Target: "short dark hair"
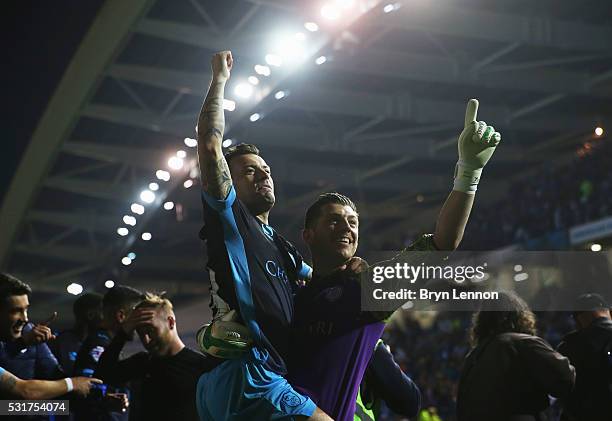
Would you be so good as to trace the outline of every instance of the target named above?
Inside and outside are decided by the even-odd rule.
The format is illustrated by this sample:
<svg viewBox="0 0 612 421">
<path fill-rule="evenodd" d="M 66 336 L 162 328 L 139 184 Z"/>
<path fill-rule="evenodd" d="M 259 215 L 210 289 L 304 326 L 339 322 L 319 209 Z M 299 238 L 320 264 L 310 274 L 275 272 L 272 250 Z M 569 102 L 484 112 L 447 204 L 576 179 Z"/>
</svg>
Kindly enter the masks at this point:
<svg viewBox="0 0 612 421">
<path fill-rule="evenodd" d="M 85 293 L 75 300 L 73 304 L 73 313 L 76 320 L 86 322 L 88 318 L 88 313 L 92 310 L 97 310 L 99 313 L 102 309 L 102 303 L 103 299 L 102 295 L 95 293 Z"/>
<path fill-rule="evenodd" d="M 241 155 L 253 154 L 259 156 L 260 156 L 260 151 L 255 145 L 251 144 L 243 143 L 239 143 L 239 144 L 229 147 L 226 151 L 224 155 L 226 161 L 229 166 L 230 160 L 234 158 Z"/>
<path fill-rule="evenodd" d="M 118 285 L 109 290 L 104 296 L 102 302 L 103 310 L 105 315 L 109 314 L 109 315 L 119 310 L 127 311 L 134 307 L 144 299 L 145 297 L 144 293 L 134 288 L 123 285 Z"/>
<path fill-rule="evenodd" d="M 356 206 L 352 200 L 346 196 L 336 192 L 328 192 L 320 195 L 316 201 L 310 206 L 306 212 L 304 227 L 306 228 L 310 228 L 314 225 L 321 214 L 321 209 L 328 204 L 338 204 L 351 207 L 358 214 Z"/>
<path fill-rule="evenodd" d="M 7 273 L 0 272 L 0 300 L 4 301 L 7 298 L 11 296 L 24 295 L 28 295 L 32 293 L 31 287 L 27 284 L 23 282 L 15 277 Z"/>
</svg>

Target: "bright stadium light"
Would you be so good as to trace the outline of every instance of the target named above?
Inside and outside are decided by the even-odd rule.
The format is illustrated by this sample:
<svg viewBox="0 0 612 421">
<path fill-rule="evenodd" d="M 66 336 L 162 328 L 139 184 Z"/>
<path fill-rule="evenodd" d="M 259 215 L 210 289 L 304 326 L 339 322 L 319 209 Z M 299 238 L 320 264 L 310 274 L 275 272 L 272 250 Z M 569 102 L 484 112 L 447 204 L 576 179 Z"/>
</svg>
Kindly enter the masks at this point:
<svg viewBox="0 0 612 421">
<path fill-rule="evenodd" d="M 193 180 L 189 179 L 185 181 L 183 185 L 184 185 L 185 188 L 189 188 L 193 186 Z"/>
<path fill-rule="evenodd" d="M 131 253 L 128 253 L 127 257 L 131 260 L 135 260 L 136 256 L 137 255 L 133 252 L 129 252 Z"/>
<path fill-rule="evenodd" d="M 184 150 L 178 150 L 176 154 L 177 157 L 182 159 L 186 158 L 187 154 Z"/>
<path fill-rule="evenodd" d="M 67 286 L 67 292 L 73 295 L 78 295 L 82 293 L 83 291 L 83 286 L 77 283 L 72 283 Z"/>
<path fill-rule="evenodd" d="M 514 271 L 517 272 L 522 272 L 523 268 L 523 266 L 519 264 L 518 264 L 514 266 Z"/>
<path fill-rule="evenodd" d="M 199 169 L 197 165 L 193 165 L 189 172 L 189 177 L 194 179 L 198 177 L 199 177 L 200 174 Z"/>
<path fill-rule="evenodd" d="M 105 281 L 105 282 L 104 286 L 109 289 L 114 287 L 115 285 L 114 281 L 112 280 L 109 280 Z"/>
<path fill-rule="evenodd" d="M 137 203 L 133 203 L 130 208 L 133 213 L 138 215 L 142 215 L 144 213 L 145 209 L 141 204 Z"/>
<path fill-rule="evenodd" d="M 595 243 L 591 245 L 591 251 L 596 252 L 598 252 L 602 250 L 602 245 L 597 243 Z"/>
<path fill-rule="evenodd" d="M 595 135 L 598 137 L 602 136 L 604 132 L 604 129 L 601 127 L 596 127 L 594 131 Z"/>
<path fill-rule="evenodd" d="M 130 265 L 132 263 L 132 259 L 126 256 L 121 259 L 121 263 L 126 266 Z"/>
<path fill-rule="evenodd" d="M 140 199 L 144 202 L 149 204 L 154 202 L 155 200 L 155 193 L 147 189 L 148 190 L 143 190 L 140 194 Z"/>
<path fill-rule="evenodd" d="M 311 32 L 315 32 L 319 30 L 319 26 L 314 22 L 306 22 L 304 25 L 305 29 L 306 29 Z"/>
<path fill-rule="evenodd" d="M 340 12 L 338 8 L 335 4 L 325 4 L 321 9 L 321 15 L 325 18 L 329 20 L 335 20 L 339 18 L 340 14 Z"/>
<path fill-rule="evenodd" d="M 125 236 L 129 234 L 129 230 L 125 227 L 121 227 L 117 229 L 117 231 L 118 235 L 123 236 Z"/>
<path fill-rule="evenodd" d="M 223 99 L 223 109 L 229 111 L 234 111 L 236 108 L 236 102 L 228 99 Z M 196 140 L 196 144 L 197 146 L 197 142 Z"/>
<path fill-rule="evenodd" d="M 235 87 L 234 92 L 237 96 L 241 98 L 246 99 L 251 97 L 253 93 L 253 86 L 247 83 L 240 83 Z"/>
<path fill-rule="evenodd" d="M 390 13 L 399 9 L 402 6 L 398 3 L 392 3 L 385 5 L 383 8 L 383 12 L 386 13 Z"/>
<path fill-rule="evenodd" d="M 222 147 L 226 148 L 230 147 L 233 143 L 233 139 L 229 138 L 227 139 L 225 139 L 222 143 Z"/>
<path fill-rule="evenodd" d="M 324 64 L 327 60 L 326 56 L 320 56 L 315 59 L 315 63 L 318 65 L 320 65 Z"/>
<path fill-rule="evenodd" d="M 172 156 L 174 157 L 169 158 L 168 163 L 169 168 L 173 169 L 174 170 L 179 170 L 183 167 L 184 163 L 183 159 L 180 158 L 176 156 Z"/>
<path fill-rule="evenodd" d="M 265 56 L 265 60 L 269 65 L 278 67 L 282 65 L 283 62 L 281 57 L 275 54 L 268 54 Z"/>
<path fill-rule="evenodd" d="M 197 141 L 198 140 L 191 138 L 188 137 L 184 139 L 184 142 L 187 147 L 196 147 L 197 145 Z M 225 103 L 225 100 L 224 101 Z"/>
<path fill-rule="evenodd" d="M 151 233 L 147 232 L 143 232 L 141 236 L 142 240 L 147 241 L 151 240 L 152 236 Z"/>
<path fill-rule="evenodd" d="M 153 182 L 149 184 L 149 187 L 148 185 L 149 190 L 153 191 L 157 191 L 159 189 L 159 185 L 157 183 Z"/>
<path fill-rule="evenodd" d="M 156 177 L 160 180 L 165 181 L 169 181 L 170 179 L 170 173 L 164 170 L 157 170 L 156 173 Z"/>
<path fill-rule="evenodd" d="M 259 120 L 261 117 L 262 116 L 258 113 L 253 113 L 249 118 L 249 119 L 251 122 L 255 122 Z"/>
<path fill-rule="evenodd" d="M 521 282 L 527 280 L 529 277 L 530 276 L 526 273 L 519 273 L 514 276 L 514 281 L 517 282 Z"/>
<path fill-rule="evenodd" d="M 279 100 L 285 97 L 286 95 L 285 91 L 284 91 L 280 90 L 282 91 L 277 91 L 274 96 L 275 98 L 275 99 Z"/>
<path fill-rule="evenodd" d="M 270 76 L 271 72 L 271 70 L 268 66 L 262 65 L 255 65 L 254 68 L 255 72 L 260 75 L 265 76 Z"/>
<path fill-rule="evenodd" d="M 257 77 L 253 76 L 249 76 L 248 78 L 248 82 L 253 85 L 258 85 L 259 83 L 259 79 Z"/>
<path fill-rule="evenodd" d="M 174 207 L 174 203 L 171 201 L 166 201 L 163 206 L 165 210 L 172 210 Z"/>
<path fill-rule="evenodd" d="M 136 224 L 136 218 L 132 216 L 128 215 L 126 215 L 123 217 L 123 221 L 126 225 L 135 226 Z"/>
</svg>

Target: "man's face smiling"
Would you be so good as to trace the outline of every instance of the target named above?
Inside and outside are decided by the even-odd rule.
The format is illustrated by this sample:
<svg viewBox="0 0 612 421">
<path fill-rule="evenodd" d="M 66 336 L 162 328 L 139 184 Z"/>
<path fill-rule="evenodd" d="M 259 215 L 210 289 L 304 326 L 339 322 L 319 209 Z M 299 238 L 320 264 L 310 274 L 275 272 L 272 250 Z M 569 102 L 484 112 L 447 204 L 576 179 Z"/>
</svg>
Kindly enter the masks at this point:
<svg viewBox="0 0 612 421">
<path fill-rule="evenodd" d="M 274 189 L 274 184 L 271 175 L 270 168 L 260 156 L 253 154 L 246 154 L 237 156 L 231 159 L 229 166 L 231 171 L 232 181 L 238 197 L 250 210 L 255 216 L 269 211 L 273 206 L 275 202 Z"/>
<path fill-rule="evenodd" d="M 349 206 L 334 203 L 323 205 L 314 226 L 305 230 L 304 237 L 310 248 L 313 256 L 319 256 L 319 260 L 331 265 L 341 265 L 355 255 L 358 246 L 359 226 L 359 221 L 358 214 Z"/>
<path fill-rule="evenodd" d="M 6 298 L 4 302 L 0 306 L 0 334 L 3 338 L 12 340 L 20 338 L 22 333 L 23 328 L 28 321 L 28 314 L 29 302 L 28 295 L 13 295 Z"/>
</svg>

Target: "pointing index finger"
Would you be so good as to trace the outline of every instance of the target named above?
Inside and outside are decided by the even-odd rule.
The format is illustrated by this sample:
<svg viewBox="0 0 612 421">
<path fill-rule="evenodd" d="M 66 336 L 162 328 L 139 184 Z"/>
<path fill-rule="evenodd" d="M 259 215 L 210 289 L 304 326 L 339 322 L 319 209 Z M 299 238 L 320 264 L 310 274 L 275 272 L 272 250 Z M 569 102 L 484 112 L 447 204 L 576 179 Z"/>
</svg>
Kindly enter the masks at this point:
<svg viewBox="0 0 612 421">
<path fill-rule="evenodd" d="M 479 104 L 478 100 L 476 99 L 470 99 L 467 104 L 465 116 L 464 127 L 466 127 L 472 123 L 476 121 Z"/>
</svg>

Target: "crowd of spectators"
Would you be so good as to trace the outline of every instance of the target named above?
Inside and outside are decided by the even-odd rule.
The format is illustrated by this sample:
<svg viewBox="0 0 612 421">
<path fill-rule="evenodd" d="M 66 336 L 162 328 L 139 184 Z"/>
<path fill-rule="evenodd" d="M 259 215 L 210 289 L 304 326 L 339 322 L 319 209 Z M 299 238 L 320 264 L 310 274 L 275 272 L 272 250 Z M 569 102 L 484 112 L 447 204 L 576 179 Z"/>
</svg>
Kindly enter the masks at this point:
<svg viewBox="0 0 612 421">
<path fill-rule="evenodd" d="M 513 244 L 519 244 L 531 239 L 541 237 L 549 233 L 566 231 L 571 227 L 608 216 L 612 213 L 612 173 L 610 169 L 612 161 L 612 144 L 601 140 L 586 152 L 577 157 L 568 164 L 554 169 L 546 166 L 539 172 L 513 184 L 503 199 L 493 204 L 480 206 L 478 201 L 472 214 L 461 247 L 467 250 L 489 250 Z"/>
</svg>

